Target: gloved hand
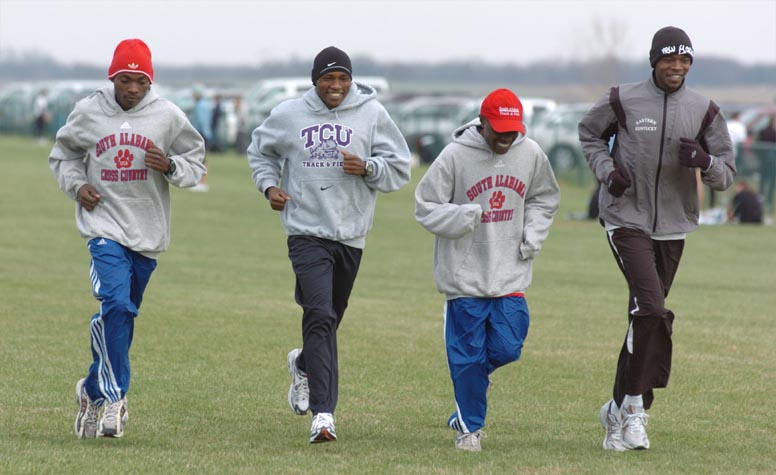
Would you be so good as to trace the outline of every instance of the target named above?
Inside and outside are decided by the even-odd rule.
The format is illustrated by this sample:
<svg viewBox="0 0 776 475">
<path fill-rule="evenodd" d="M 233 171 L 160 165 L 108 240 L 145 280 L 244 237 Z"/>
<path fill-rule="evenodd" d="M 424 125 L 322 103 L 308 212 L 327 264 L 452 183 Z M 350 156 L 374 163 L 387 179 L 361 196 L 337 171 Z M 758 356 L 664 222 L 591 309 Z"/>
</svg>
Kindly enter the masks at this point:
<svg viewBox="0 0 776 475">
<path fill-rule="evenodd" d="M 609 175 L 607 179 L 607 189 L 610 194 L 616 197 L 622 196 L 626 189 L 631 186 L 631 179 L 629 174 L 625 168 L 619 167 L 613 170 Z"/>
<path fill-rule="evenodd" d="M 698 167 L 704 170 L 708 169 L 711 162 L 711 157 L 705 152 L 697 141 L 688 138 L 680 137 L 679 158 L 681 165 L 692 168 Z"/>
</svg>

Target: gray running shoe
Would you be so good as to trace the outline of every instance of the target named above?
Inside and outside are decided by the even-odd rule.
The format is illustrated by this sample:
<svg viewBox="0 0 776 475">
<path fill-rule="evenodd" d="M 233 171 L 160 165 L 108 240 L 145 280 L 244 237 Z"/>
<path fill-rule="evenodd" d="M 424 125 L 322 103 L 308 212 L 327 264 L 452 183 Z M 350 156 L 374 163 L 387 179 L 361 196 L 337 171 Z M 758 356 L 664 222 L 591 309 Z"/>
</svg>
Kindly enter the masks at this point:
<svg viewBox="0 0 776 475">
<path fill-rule="evenodd" d="M 310 440 L 311 443 L 318 443 L 336 441 L 336 436 L 334 422 L 334 416 L 330 413 L 318 413 L 313 418 L 311 429 Z"/>
<path fill-rule="evenodd" d="M 648 416 L 645 412 L 643 406 L 631 405 L 621 408 L 622 430 L 622 444 L 626 449 L 637 450 L 649 449 L 650 443 L 645 428 L 647 424 L 647 420 Z"/>
<path fill-rule="evenodd" d="M 104 415 L 100 421 L 98 435 L 105 437 L 121 438 L 124 433 L 124 426 L 128 419 L 127 402 L 127 398 L 124 397 L 118 401 L 113 403 L 105 403 Z"/>
<path fill-rule="evenodd" d="M 86 392 L 85 387 L 85 378 L 78 381 L 75 388 L 76 401 L 80 407 L 76 418 L 74 427 L 76 436 L 80 439 L 87 438 L 96 438 L 98 429 L 98 423 L 100 415 L 100 407 L 91 401 Z"/>
<path fill-rule="evenodd" d="M 290 351 L 287 356 L 287 365 L 289 373 L 291 376 L 291 382 L 288 394 L 288 402 L 293 412 L 298 415 L 306 415 L 309 409 L 309 388 L 307 375 L 298 369 L 296 365 L 296 361 L 302 350 L 297 348 Z"/>
<path fill-rule="evenodd" d="M 599 414 L 599 419 L 603 428 L 605 429 L 606 433 L 603 443 L 604 450 L 622 451 L 626 450 L 622 442 L 622 422 L 620 416 L 620 412 L 613 400 L 608 400 L 601 408 Z"/>
<path fill-rule="evenodd" d="M 467 433 L 457 433 L 455 444 L 456 449 L 467 451 L 477 452 L 481 452 L 481 439 L 487 438 L 485 432 L 481 430 L 476 430 L 478 431 Z"/>
</svg>

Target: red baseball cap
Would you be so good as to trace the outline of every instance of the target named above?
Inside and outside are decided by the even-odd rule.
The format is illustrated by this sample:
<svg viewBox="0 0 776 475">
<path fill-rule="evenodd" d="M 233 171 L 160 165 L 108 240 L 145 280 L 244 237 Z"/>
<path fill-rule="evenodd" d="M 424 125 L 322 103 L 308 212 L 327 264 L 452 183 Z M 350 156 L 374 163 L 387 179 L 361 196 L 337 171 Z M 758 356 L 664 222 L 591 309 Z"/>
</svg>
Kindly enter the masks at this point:
<svg viewBox="0 0 776 475">
<path fill-rule="evenodd" d="M 519 132 L 525 134 L 525 127 L 523 123 L 523 107 L 518 97 L 510 90 L 503 88 L 492 91 L 484 100 L 481 105 L 480 114 L 488 120 L 494 130 L 499 133 L 512 132 Z"/>
<path fill-rule="evenodd" d="M 108 73 L 108 78 L 111 79 L 121 73 L 143 74 L 153 83 L 154 73 L 152 64 L 150 48 L 140 39 L 126 39 L 119 43 L 115 50 L 114 55 Z"/>
</svg>

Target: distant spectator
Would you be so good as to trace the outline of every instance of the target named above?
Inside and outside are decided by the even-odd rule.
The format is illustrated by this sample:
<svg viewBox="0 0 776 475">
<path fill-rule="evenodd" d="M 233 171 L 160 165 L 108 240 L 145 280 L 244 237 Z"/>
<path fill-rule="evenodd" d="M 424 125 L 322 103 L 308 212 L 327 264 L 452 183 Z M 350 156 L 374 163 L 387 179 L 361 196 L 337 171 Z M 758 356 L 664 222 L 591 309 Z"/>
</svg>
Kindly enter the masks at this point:
<svg viewBox="0 0 776 475">
<path fill-rule="evenodd" d="M 727 122 L 728 130 L 735 153 L 736 158 L 739 159 L 741 152 L 741 147 L 747 139 L 747 133 L 745 125 L 740 119 L 740 112 L 735 112 L 731 114 L 731 119 Z"/>
<path fill-rule="evenodd" d="M 246 153 L 246 150 L 249 143 L 249 134 L 247 129 L 248 117 L 247 108 L 243 102 L 242 97 L 238 96 L 234 99 L 234 108 L 237 121 L 237 133 L 235 143 L 235 150 L 240 154 Z"/>
<path fill-rule="evenodd" d="M 204 139 L 207 150 L 211 150 L 213 142 L 212 117 L 212 112 L 210 103 L 204 96 L 203 92 L 199 87 L 195 87 L 194 92 L 195 105 L 193 111 L 192 124 Z M 202 180 L 195 186 L 190 191 L 205 192 L 209 190 L 208 180 L 207 175 L 203 175 Z M 206 159 L 204 163 L 207 167 Z"/>
<path fill-rule="evenodd" d="M 35 135 L 39 143 L 40 142 L 45 142 L 45 131 L 46 127 L 51 121 L 51 114 L 49 108 L 48 97 L 48 90 L 44 88 L 38 94 L 35 98 L 33 105 L 33 110 L 35 121 Z"/>
<path fill-rule="evenodd" d="M 769 209 L 773 210 L 774 190 L 776 183 L 776 118 L 772 116 L 769 121 L 766 127 L 758 133 L 756 139 L 757 145 L 756 149 L 760 162 L 760 193 L 764 199 Z"/>
<path fill-rule="evenodd" d="M 749 223 L 762 224 L 762 206 L 761 199 L 749 186 L 745 180 L 738 181 L 734 188 L 734 195 L 732 203 L 728 206 L 728 222 L 735 223 Z"/>
<path fill-rule="evenodd" d="M 213 99 L 213 103 L 211 111 L 211 129 L 212 137 L 210 146 L 210 150 L 216 152 L 222 151 L 218 136 L 218 131 L 223 114 L 221 103 L 221 95 L 215 95 Z"/>
</svg>

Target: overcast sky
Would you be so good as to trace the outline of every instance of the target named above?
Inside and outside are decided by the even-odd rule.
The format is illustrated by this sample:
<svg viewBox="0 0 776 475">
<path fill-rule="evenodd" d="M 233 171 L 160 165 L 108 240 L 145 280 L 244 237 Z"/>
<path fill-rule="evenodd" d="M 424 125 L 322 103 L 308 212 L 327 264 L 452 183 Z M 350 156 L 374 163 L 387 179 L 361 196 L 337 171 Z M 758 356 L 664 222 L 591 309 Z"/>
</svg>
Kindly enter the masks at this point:
<svg viewBox="0 0 776 475">
<path fill-rule="evenodd" d="M 0 0 L 0 57 L 29 52 L 44 53 L 63 63 L 109 64 L 116 43 L 125 38 L 138 37 L 149 43 L 155 63 L 170 65 L 204 64 L 255 65 L 268 60 L 311 59 L 320 49 L 334 44 L 354 56 L 367 55 L 378 61 L 419 61 L 436 62 L 454 59 L 482 59 L 489 62 L 525 64 L 541 60 L 587 59 L 602 56 L 607 51 L 616 51 L 621 59 L 647 59 L 652 35 L 660 26 L 673 25 L 683 28 L 691 38 L 698 60 L 706 56 L 722 56 L 748 64 L 761 63 L 776 64 L 776 0 L 706 0 L 532 1 L 448 0 L 276 1 L 216 0 L 210 1 Z"/>
</svg>

